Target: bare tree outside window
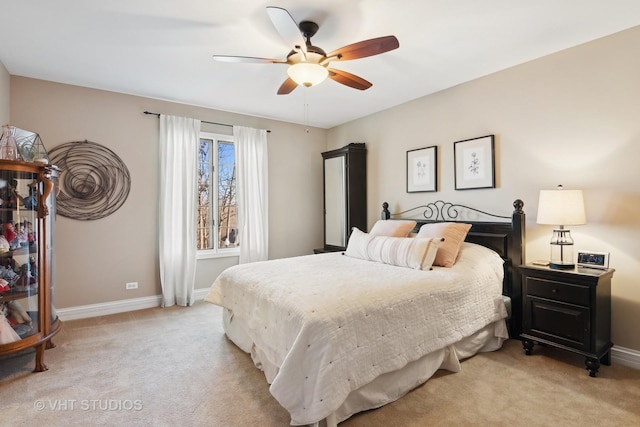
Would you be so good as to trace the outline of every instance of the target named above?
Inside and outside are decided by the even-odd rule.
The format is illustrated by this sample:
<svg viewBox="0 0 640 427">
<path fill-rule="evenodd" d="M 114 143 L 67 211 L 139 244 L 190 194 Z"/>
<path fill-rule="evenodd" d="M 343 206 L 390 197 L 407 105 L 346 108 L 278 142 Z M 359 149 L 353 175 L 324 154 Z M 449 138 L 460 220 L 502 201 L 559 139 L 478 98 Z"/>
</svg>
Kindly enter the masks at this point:
<svg viewBox="0 0 640 427">
<path fill-rule="evenodd" d="M 218 147 L 218 194 L 219 248 L 238 246 L 237 226 L 236 181 L 235 148 L 233 143 L 223 142 L 219 142 Z"/>
<path fill-rule="evenodd" d="M 233 142 L 204 137 L 200 139 L 198 157 L 197 194 L 198 206 L 197 229 L 197 250 L 213 249 L 222 251 L 237 247 L 239 243 L 237 224 L 236 177 L 235 148 Z"/>
<path fill-rule="evenodd" d="M 210 195 L 211 187 L 211 173 L 213 170 L 213 163 L 211 157 L 211 152 L 212 140 L 200 139 L 198 157 L 197 192 L 198 207 L 197 226 L 197 249 L 212 249 L 211 234 L 211 228 L 212 224 L 211 217 L 211 199 Z"/>
</svg>

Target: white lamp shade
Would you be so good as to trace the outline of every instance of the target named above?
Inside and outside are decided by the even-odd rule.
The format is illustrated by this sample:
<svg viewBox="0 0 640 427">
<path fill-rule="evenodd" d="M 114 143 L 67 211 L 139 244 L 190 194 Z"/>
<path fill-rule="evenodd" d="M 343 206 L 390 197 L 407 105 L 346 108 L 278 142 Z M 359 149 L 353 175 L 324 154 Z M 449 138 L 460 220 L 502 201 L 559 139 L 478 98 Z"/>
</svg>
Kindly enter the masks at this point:
<svg viewBox="0 0 640 427">
<path fill-rule="evenodd" d="M 290 78 L 300 85 L 308 87 L 313 86 L 320 83 L 326 79 L 328 75 L 328 71 L 326 67 L 315 63 L 303 62 L 291 65 L 288 69 L 287 72 Z"/>
<path fill-rule="evenodd" d="M 537 224 L 564 225 L 580 225 L 586 223 L 586 218 L 584 206 L 583 194 L 582 190 L 572 190 L 558 189 L 556 190 L 541 190 L 539 196 L 537 219 Z"/>
</svg>

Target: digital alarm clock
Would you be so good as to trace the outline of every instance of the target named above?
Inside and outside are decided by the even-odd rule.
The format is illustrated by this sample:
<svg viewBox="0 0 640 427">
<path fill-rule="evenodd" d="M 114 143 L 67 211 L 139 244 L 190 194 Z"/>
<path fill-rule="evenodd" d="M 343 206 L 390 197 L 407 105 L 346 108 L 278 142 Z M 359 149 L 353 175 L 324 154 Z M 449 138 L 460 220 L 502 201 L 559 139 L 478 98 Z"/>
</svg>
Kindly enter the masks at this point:
<svg viewBox="0 0 640 427">
<path fill-rule="evenodd" d="M 582 267 L 602 269 L 607 270 L 609 265 L 609 253 L 601 252 L 587 251 L 583 251 L 578 251 L 577 263 L 578 267 Z"/>
</svg>

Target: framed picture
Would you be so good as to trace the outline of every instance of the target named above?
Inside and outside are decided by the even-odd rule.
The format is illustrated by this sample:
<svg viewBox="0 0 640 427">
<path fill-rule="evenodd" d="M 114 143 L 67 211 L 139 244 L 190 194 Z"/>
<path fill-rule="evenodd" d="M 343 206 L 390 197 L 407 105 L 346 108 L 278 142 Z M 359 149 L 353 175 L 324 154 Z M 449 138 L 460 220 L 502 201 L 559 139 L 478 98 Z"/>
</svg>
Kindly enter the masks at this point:
<svg viewBox="0 0 640 427">
<path fill-rule="evenodd" d="M 437 146 L 428 147 L 407 151 L 407 193 L 418 192 L 433 192 L 437 191 Z"/>
<path fill-rule="evenodd" d="M 454 152 L 455 190 L 490 188 L 495 188 L 495 170 L 494 135 L 488 135 L 486 136 L 454 142 Z"/>
</svg>

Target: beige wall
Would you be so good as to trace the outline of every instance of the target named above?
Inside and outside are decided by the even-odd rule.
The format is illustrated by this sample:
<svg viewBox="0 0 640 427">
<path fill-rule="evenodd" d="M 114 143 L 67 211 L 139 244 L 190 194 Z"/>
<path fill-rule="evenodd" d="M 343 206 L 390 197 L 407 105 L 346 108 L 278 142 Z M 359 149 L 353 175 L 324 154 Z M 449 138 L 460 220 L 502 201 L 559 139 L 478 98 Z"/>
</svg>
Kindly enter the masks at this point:
<svg viewBox="0 0 640 427">
<path fill-rule="evenodd" d="M 115 301 L 160 294 L 157 231 L 158 118 L 142 114 L 146 110 L 167 114 L 194 117 L 202 120 L 271 129 L 268 139 L 269 173 L 270 259 L 312 253 L 313 248 L 322 245 L 322 152 L 326 147 L 326 130 L 312 128 L 308 134 L 303 126 L 115 93 L 11 76 L 11 117 L 14 125 L 39 133 L 48 150 L 66 142 L 87 140 L 101 144 L 114 151 L 126 164 L 131 175 L 131 191 L 125 204 L 113 214 L 97 221 L 80 221 L 58 216 L 56 222 L 55 263 L 56 308 L 64 308 Z M 236 258 L 198 260 L 196 288 L 208 288 L 221 270 L 238 262 Z M 125 291 L 125 282 L 139 281 L 139 290 Z M 218 127 L 217 132 L 228 132 L 228 128 Z"/>
<path fill-rule="evenodd" d="M 0 125 L 10 124 L 10 76 L 3 63 L 0 60 Z"/>
<path fill-rule="evenodd" d="M 368 142 L 368 196 L 369 226 L 377 219 L 381 203 L 388 201 L 393 211 L 400 211 L 428 201 L 443 200 L 461 203 L 508 215 L 516 198 L 524 200 L 527 216 L 527 260 L 548 259 L 552 227 L 535 225 L 539 189 L 553 189 L 558 184 L 584 190 L 588 225 L 571 227 L 577 248 L 610 252 L 610 266 L 616 269 L 612 286 L 612 338 L 615 345 L 640 350 L 640 336 L 632 325 L 640 324 L 640 218 L 640 166 L 640 55 L 636 54 L 640 41 L 640 26 L 632 29 L 479 79 L 329 130 L 328 148 L 338 147 L 344 140 Z M 453 142 L 495 133 L 497 181 L 496 189 L 454 191 Z M 406 150 L 437 145 L 439 152 L 439 193 L 409 193 L 405 192 Z"/>
</svg>

